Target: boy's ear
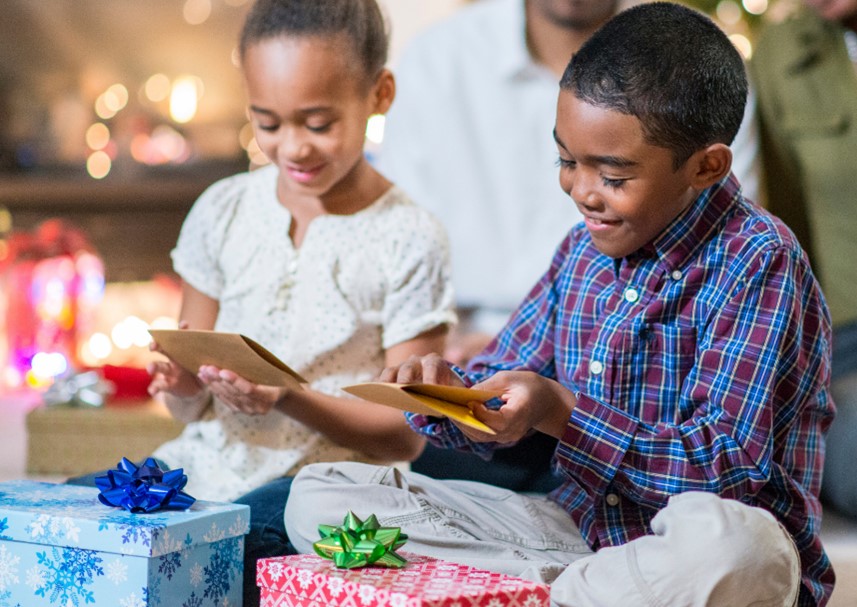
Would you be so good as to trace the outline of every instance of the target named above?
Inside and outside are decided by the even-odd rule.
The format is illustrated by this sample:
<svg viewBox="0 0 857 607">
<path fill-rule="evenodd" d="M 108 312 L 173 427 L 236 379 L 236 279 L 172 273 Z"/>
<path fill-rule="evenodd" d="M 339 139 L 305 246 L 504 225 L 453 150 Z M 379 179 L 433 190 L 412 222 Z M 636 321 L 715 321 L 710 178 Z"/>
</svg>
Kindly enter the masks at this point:
<svg viewBox="0 0 857 607">
<path fill-rule="evenodd" d="M 395 97 L 396 91 L 395 79 L 392 73 L 389 69 L 384 68 L 379 75 L 373 88 L 374 104 L 373 114 L 385 114 L 389 109 Z"/>
<path fill-rule="evenodd" d="M 728 175 L 731 169 L 732 157 L 731 149 L 724 143 L 714 143 L 701 150 L 697 151 L 691 158 L 691 186 L 700 190 L 710 187 Z"/>
</svg>

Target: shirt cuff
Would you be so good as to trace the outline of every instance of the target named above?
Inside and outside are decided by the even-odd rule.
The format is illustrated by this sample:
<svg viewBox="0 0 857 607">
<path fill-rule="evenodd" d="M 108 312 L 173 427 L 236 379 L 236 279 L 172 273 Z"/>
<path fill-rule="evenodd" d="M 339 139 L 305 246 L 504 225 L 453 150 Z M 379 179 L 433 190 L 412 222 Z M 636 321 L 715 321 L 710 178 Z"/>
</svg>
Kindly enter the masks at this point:
<svg viewBox="0 0 857 607">
<path fill-rule="evenodd" d="M 579 394 L 568 424 L 557 449 L 557 459 L 559 466 L 565 473 L 574 478 L 582 485 L 593 490 L 600 495 L 606 492 L 608 485 L 612 482 L 637 430 L 639 421 L 619 410 L 599 402 L 583 394 Z"/>
</svg>

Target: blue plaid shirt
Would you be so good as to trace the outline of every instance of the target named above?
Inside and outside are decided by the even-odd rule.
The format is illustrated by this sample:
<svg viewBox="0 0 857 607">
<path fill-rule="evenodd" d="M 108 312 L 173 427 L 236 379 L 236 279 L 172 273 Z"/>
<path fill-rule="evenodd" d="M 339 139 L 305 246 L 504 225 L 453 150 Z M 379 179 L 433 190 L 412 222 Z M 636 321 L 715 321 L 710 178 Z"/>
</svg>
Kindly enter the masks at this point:
<svg viewBox="0 0 857 607">
<path fill-rule="evenodd" d="M 650 244 L 624 259 L 612 259 L 598 252 L 582 224 L 575 226 L 557 250 L 551 265 L 495 340 L 468 368 L 464 381 L 473 384 L 501 370 L 529 370 L 558 381 L 576 394 L 577 402 L 553 458 L 564 483 L 549 496 L 568 512 L 592 548 L 619 545 L 651 532 L 650 521 L 672 495 L 691 490 L 708 491 L 771 511 L 792 534 L 801 555 L 803 585 L 800 603 L 810 605 L 828 599 L 833 587 L 833 571 L 819 539 L 821 509 L 818 498 L 823 460 L 823 436 L 835 409 L 828 393 L 830 364 L 830 321 L 823 295 L 793 234 L 778 220 L 744 199 L 732 177 L 706 191 Z M 489 454 L 497 445 L 472 443 L 447 420 L 409 414 L 411 425 L 438 445 Z"/>
</svg>

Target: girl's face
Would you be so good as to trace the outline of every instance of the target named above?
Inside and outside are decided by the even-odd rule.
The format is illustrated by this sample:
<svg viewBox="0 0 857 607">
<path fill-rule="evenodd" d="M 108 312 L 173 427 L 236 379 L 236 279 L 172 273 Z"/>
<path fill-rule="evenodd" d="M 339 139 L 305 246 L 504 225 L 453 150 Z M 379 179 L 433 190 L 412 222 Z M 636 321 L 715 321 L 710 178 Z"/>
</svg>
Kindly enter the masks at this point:
<svg viewBox="0 0 857 607">
<path fill-rule="evenodd" d="M 320 197 L 333 191 L 346 191 L 356 186 L 361 166 L 366 163 L 363 154 L 364 138 L 367 120 L 372 114 L 386 112 L 392 100 L 394 87 L 387 71 L 375 82 L 367 85 L 367 77 L 358 62 L 349 58 L 354 55 L 344 35 L 328 37 L 314 36 L 276 37 L 260 41 L 248 47 L 244 53 L 243 66 L 252 124 L 259 147 L 279 169 L 279 184 L 281 194 L 300 194 Z"/>
<path fill-rule="evenodd" d="M 845 21 L 853 18 L 857 18 L 857 0 L 806 0 L 806 4 L 815 10 L 825 19 L 831 21 Z"/>
</svg>

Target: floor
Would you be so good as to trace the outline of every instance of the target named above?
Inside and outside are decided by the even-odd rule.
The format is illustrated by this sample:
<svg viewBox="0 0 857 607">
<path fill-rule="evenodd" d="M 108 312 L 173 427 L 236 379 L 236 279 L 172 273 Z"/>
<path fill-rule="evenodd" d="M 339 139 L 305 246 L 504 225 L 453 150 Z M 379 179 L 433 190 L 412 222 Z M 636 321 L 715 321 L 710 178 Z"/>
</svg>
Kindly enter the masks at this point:
<svg viewBox="0 0 857 607">
<path fill-rule="evenodd" d="M 837 573 L 837 585 L 828 607 L 857 607 L 857 521 L 849 520 L 831 513 L 825 513 L 822 528 L 822 540 Z M 19 395 L 0 395 L 0 481 L 23 478 L 26 476 L 26 449 L 27 443 L 25 423 L 26 414 L 37 402 L 33 396 Z M 59 481 L 63 478 L 41 475 L 34 477 L 40 480 Z"/>
</svg>

